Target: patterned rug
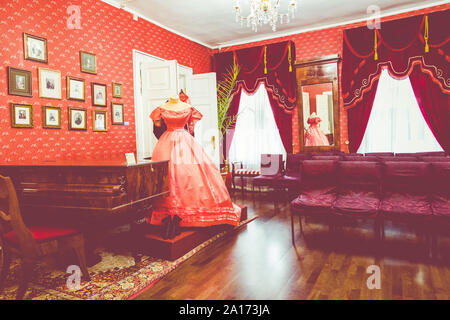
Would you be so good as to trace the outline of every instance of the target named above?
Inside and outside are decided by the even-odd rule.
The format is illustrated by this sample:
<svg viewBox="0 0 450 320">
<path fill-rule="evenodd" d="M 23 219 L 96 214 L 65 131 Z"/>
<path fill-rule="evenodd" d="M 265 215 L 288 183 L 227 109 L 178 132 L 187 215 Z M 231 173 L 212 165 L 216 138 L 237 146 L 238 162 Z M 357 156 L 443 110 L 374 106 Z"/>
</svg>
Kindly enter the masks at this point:
<svg viewBox="0 0 450 320">
<path fill-rule="evenodd" d="M 96 251 L 102 258 L 101 262 L 89 268 L 91 278 L 89 282 L 82 281 L 78 288 L 69 289 L 67 285 L 69 274 L 60 269 L 56 269 L 50 261 L 37 265 L 33 273 L 39 276 L 31 281 L 24 299 L 29 300 L 124 300 L 131 299 L 149 288 L 188 259 L 203 249 L 229 233 L 239 229 L 258 217 L 254 216 L 242 222 L 235 228 L 220 232 L 181 257 L 174 261 L 165 260 L 144 256 L 140 262 L 136 264 L 130 253 L 115 254 L 105 249 L 100 249 Z M 18 287 L 19 261 L 13 260 L 0 300 L 14 300 Z"/>
</svg>

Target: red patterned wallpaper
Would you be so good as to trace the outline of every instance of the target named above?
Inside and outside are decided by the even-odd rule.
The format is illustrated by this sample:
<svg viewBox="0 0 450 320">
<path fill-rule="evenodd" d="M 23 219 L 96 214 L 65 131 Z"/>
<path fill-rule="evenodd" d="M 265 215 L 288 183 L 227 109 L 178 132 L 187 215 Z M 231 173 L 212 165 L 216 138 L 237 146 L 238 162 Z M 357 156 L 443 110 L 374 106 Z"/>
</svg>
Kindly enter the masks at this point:
<svg viewBox="0 0 450 320">
<path fill-rule="evenodd" d="M 136 49 L 166 59 L 176 59 L 180 64 L 192 67 L 195 73 L 210 72 L 210 49 L 181 37 L 144 20 L 134 21 L 131 14 L 97 0 L 1 0 L 0 13 L 0 163 L 22 161 L 96 159 L 124 159 L 124 152 L 135 152 L 135 129 L 132 50 Z M 105 110 L 105 108 L 92 106 L 90 94 L 92 81 L 107 84 L 107 91 L 109 132 L 92 132 L 92 109 Z M 60 70 L 62 75 L 62 100 L 39 99 L 38 78 L 38 67 Z M 7 84 L 7 66 L 32 71 L 33 98 L 8 95 Z M 23 47 L 23 32 L 46 38 L 48 42 L 48 64 L 24 60 Z M 33 104 L 34 114 L 34 129 L 10 128 L 10 104 L 12 103 Z M 86 80 L 86 102 L 81 102 L 66 100 L 66 75 L 82 78 Z M 68 131 L 68 110 L 69 106 L 86 108 L 88 112 L 88 131 Z M 42 129 L 41 109 L 44 105 L 62 107 L 62 129 Z M 79 50 L 97 53 L 98 73 L 94 75 L 80 72 L 79 57 Z M 125 103 L 125 119 L 130 125 L 111 125 L 110 114 L 110 101 Z M 80 6 L 81 20 L 81 29 L 69 29 L 66 24 L 70 14 L 66 12 L 70 5 Z M 112 98 L 112 81 L 123 84 L 123 99 Z"/>
<path fill-rule="evenodd" d="M 364 26 L 367 22 L 360 22 L 331 28 L 308 32 L 267 40 L 229 47 L 222 48 L 222 52 L 267 44 L 289 40 L 294 41 L 296 46 L 296 59 L 298 60 L 311 58 L 334 54 L 338 54 L 342 57 L 343 30 L 356 27 Z M 381 21 L 388 21 L 431 12 L 450 9 L 450 4 L 436 6 L 382 18 Z M 348 139 L 347 114 L 343 109 L 343 103 L 342 96 L 340 93 L 340 118 L 341 140 L 341 150 L 348 151 L 345 141 Z M 298 113 L 294 110 L 293 119 L 293 140 L 295 151 L 299 150 L 298 144 L 299 138 Z M 341 74 L 341 69 L 339 64 L 339 74 Z"/>
</svg>

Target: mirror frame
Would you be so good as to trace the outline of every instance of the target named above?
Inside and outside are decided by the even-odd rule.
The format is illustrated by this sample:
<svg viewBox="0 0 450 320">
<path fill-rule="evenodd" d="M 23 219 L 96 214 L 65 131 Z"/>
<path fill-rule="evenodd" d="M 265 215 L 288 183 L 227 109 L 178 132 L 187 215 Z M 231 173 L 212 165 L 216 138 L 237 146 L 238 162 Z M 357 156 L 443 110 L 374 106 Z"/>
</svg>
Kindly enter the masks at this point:
<svg viewBox="0 0 450 320">
<path fill-rule="evenodd" d="M 317 58 L 296 61 L 295 64 L 296 79 L 297 85 L 297 104 L 299 128 L 299 145 L 301 153 L 340 150 L 340 138 L 339 103 L 338 68 L 338 63 L 340 59 L 339 55 L 330 55 Z M 302 86 L 318 84 L 322 84 L 323 83 L 332 83 L 333 105 L 334 144 L 331 146 L 304 146 L 304 127 Z"/>
</svg>

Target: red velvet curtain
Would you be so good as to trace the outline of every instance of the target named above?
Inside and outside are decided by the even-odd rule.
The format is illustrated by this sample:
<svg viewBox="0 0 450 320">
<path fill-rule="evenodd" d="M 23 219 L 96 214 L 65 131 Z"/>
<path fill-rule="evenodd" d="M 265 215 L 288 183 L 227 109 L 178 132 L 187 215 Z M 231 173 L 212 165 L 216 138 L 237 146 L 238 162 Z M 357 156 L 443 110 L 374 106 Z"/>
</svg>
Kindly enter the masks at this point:
<svg viewBox="0 0 450 320">
<path fill-rule="evenodd" d="M 411 82 L 414 93 L 421 111 L 426 121 L 432 132 L 443 149 L 448 153 L 450 153 L 450 94 L 444 94 L 438 84 L 433 81 L 433 77 L 429 73 L 423 72 L 419 65 L 414 68 L 409 77 Z"/>
<path fill-rule="evenodd" d="M 345 108 L 348 112 L 349 119 L 348 126 L 350 152 L 356 152 L 361 144 L 371 110 L 379 77 L 383 67 L 387 68 L 392 76 L 401 78 L 411 74 L 415 66 L 420 66 L 420 72 L 426 73 L 428 77 L 422 75 L 421 79 L 429 86 L 434 86 L 427 82 L 432 82 L 443 95 L 440 99 L 423 97 L 424 91 L 415 89 L 416 98 L 425 106 L 420 108 L 428 109 L 428 119 L 437 119 L 441 113 L 440 108 L 449 109 L 448 98 L 450 92 L 449 63 L 450 41 L 449 32 L 450 10 L 444 10 L 424 15 L 420 15 L 382 23 L 380 29 L 371 29 L 366 26 L 344 31 L 342 78 L 341 83 Z M 446 146 L 445 138 L 446 134 L 442 133 L 442 125 L 435 120 L 426 120 L 442 147 Z M 445 104 L 438 107 L 433 107 L 429 104 L 439 101 Z"/>
<path fill-rule="evenodd" d="M 232 67 L 234 60 L 240 66 L 241 70 L 238 76 L 237 84 L 233 92 L 233 100 L 227 115 L 236 115 L 239 109 L 240 95 L 243 89 L 250 94 L 256 91 L 260 82 L 264 82 L 268 92 L 269 99 L 276 123 L 284 146 L 288 153 L 292 148 L 292 113 L 295 107 L 296 97 L 296 83 L 294 66 L 295 58 L 295 45 L 291 40 L 278 43 L 253 47 L 239 50 L 220 53 L 214 55 L 214 66 L 218 81 L 221 81 L 226 71 Z M 232 141 L 233 129 L 227 137 L 226 152 L 227 154 Z"/>
</svg>

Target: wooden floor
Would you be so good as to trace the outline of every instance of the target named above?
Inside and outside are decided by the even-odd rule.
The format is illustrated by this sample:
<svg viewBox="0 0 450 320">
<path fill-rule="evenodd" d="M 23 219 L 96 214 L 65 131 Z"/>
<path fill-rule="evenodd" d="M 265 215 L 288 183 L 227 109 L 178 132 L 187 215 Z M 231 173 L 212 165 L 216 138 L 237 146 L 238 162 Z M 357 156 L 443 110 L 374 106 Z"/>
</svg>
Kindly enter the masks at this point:
<svg viewBox="0 0 450 320">
<path fill-rule="evenodd" d="M 236 204 L 247 204 L 249 211 L 249 216 L 258 215 L 257 219 L 238 232 L 230 235 L 216 242 L 185 262 L 148 290 L 139 295 L 137 299 L 293 299 L 450 299 L 450 247 L 448 238 L 441 239 L 441 257 L 434 261 L 428 258 L 424 239 L 402 226 L 391 226 L 386 229 L 386 241 L 382 246 L 374 241 L 370 223 L 365 223 L 343 227 L 333 236 L 324 224 L 308 221 L 305 229 L 306 239 L 300 239 L 297 225 L 296 251 L 291 243 L 290 218 L 288 202 L 278 204 L 276 211 L 267 196 L 255 201 L 238 196 L 233 199 Z M 381 289 L 368 289 L 366 282 L 370 274 L 365 272 L 369 265 L 378 265 L 381 271 Z"/>
</svg>

